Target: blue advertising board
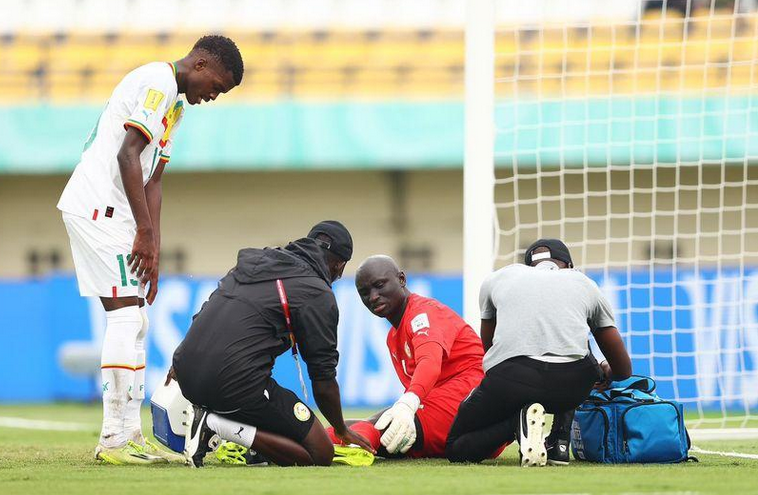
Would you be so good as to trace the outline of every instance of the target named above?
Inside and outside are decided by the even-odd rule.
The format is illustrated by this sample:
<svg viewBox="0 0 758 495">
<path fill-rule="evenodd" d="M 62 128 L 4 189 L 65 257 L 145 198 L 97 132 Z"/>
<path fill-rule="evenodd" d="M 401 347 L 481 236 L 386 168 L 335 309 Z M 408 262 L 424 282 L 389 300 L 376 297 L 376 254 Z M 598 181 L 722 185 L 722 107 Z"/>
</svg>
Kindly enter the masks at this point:
<svg viewBox="0 0 758 495">
<path fill-rule="evenodd" d="M 698 398 L 702 407 L 750 407 L 758 404 L 758 270 L 714 269 L 679 269 L 589 273 L 608 297 L 632 358 L 635 372 L 655 376 L 661 396 L 693 402 Z M 0 402 L 24 402 L 62 400 L 87 400 L 99 397 L 96 375 L 75 374 L 70 362 L 97 362 L 106 320 L 99 300 L 80 298 L 73 275 L 57 275 L 39 279 L 0 281 L 0 343 L 5 359 L 0 371 Z M 334 287 L 340 311 L 339 338 L 340 359 L 338 377 L 345 407 L 379 407 L 390 403 L 403 391 L 389 359 L 385 343 L 389 323 L 372 315 L 361 303 L 350 279 L 340 280 Z M 164 377 L 172 356 L 196 312 L 216 286 L 216 279 L 168 275 L 162 281 L 159 297 L 149 311 L 151 324 L 148 340 L 147 388 L 149 393 Z M 412 291 L 436 298 L 460 313 L 462 306 L 462 277 L 417 275 L 408 277 Z M 277 360 L 274 376 L 285 386 L 301 394 L 295 365 L 288 352 Z"/>
</svg>

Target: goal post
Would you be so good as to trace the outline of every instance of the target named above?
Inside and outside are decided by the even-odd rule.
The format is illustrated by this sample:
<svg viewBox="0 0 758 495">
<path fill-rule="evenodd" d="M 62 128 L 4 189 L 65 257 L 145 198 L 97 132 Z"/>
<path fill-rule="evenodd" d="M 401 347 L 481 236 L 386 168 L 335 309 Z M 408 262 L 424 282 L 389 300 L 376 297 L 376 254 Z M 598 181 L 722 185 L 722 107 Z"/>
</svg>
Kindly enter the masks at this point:
<svg viewBox="0 0 758 495">
<path fill-rule="evenodd" d="M 493 115 L 495 82 L 494 75 L 495 40 L 494 35 L 495 17 L 494 0 L 467 0 L 466 6 L 465 57 L 465 120 L 464 213 L 463 231 L 464 257 L 463 263 L 464 277 L 463 299 L 464 318 L 477 329 L 479 328 L 479 311 L 478 294 L 482 281 L 492 270 L 496 253 L 495 238 L 494 176 L 494 138 L 495 132 Z"/>
<path fill-rule="evenodd" d="M 464 313 L 469 323 L 478 323 L 478 288 L 490 270 L 522 260 L 524 249 L 539 237 L 558 237 L 566 242 L 578 267 L 594 279 L 609 298 L 636 372 L 656 378 L 660 396 L 684 402 L 693 436 L 706 429 L 705 435 L 758 435 L 758 14 L 753 3 L 737 2 L 727 11 L 717 2 L 624 2 L 635 9 L 609 14 L 599 8 L 595 17 L 563 11 L 559 17 L 546 8 L 566 2 L 538 0 L 528 13 L 541 12 L 544 17 L 515 14 L 516 1 L 468 1 L 466 36 L 466 142 L 464 170 Z"/>
</svg>

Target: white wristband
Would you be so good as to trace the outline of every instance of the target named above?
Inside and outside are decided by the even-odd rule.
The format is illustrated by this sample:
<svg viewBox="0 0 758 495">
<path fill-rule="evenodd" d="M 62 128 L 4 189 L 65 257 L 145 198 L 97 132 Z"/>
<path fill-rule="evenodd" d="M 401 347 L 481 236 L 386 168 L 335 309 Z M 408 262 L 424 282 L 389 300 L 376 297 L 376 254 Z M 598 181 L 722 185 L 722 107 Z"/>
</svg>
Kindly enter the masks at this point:
<svg viewBox="0 0 758 495">
<path fill-rule="evenodd" d="M 395 403 L 401 403 L 409 407 L 414 414 L 418 409 L 420 405 L 420 398 L 416 394 L 411 392 L 407 392 L 400 397 Z"/>
</svg>

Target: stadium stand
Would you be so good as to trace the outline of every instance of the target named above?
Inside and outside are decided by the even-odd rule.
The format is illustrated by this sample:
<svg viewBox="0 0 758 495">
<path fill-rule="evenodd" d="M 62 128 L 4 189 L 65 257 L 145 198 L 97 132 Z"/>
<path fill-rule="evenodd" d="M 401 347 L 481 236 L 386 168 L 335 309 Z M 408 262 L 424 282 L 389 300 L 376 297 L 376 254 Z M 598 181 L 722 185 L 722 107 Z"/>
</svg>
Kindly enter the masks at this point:
<svg viewBox="0 0 758 495">
<path fill-rule="evenodd" d="M 497 89 L 500 97 L 514 96 L 517 78 L 519 97 L 534 93 L 569 97 L 691 91 L 729 87 L 730 92 L 750 88 L 758 56 L 758 17 L 755 13 L 695 11 L 687 19 L 676 11 L 646 12 L 639 21 L 588 24 L 585 28 L 562 28 L 558 26 L 502 27 L 497 35 Z M 255 100 L 285 97 L 445 97 L 462 95 L 464 59 L 463 32 L 457 29 L 348 31 L 328 29 L 307 31 L 274 30 L 224 33 L 236 39 L 245 58 L 245 82 L 227 101 Z M 121 32 L 96 34 L 73 32 L 40 34 L 6 33 L 0 40 L 0 48 L 6 62 L 0 70 L 0 102 L 39 98 L 52 101 L 102 101 L 125 72 L 143 63 L 156 60 L 172 60 L 181 57 L 200 33 L 177 32 Z"/>
</svg>

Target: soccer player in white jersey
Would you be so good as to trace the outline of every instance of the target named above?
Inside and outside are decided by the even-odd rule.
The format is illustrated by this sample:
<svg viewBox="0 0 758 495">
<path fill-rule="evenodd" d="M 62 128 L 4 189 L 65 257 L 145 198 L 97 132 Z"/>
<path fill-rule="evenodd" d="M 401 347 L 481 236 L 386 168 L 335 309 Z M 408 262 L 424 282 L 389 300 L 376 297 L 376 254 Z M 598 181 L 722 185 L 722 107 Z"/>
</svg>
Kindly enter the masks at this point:
<svg viewBox="0 0 758 495">
<path fill-rule="evenodd" d="M 70 240 L 80 293 L 83 297 L 99 297 L 106 312 L 107 322 L 101 356 L 103 404 L 103 424 L 95 458 L 113 464 L 140 464 L 165 462 L 168 454 L 144 438 L 141 429 L 140 410 L 144 394 L 145 366 L 145 340 L 148 324 L 145 302 L 152 304 L 158 292 L 160 234 L 161 176 L 170 158 L 174 135 L 183 116 L 185 101 L 192 105 L 214 100 L 241 83 L 244 62 L 233 40 L 215 35 L 200 38 L 186 57 L 173 63 L 155 62 L 139 67 L 127 74 L 114 90 L 85 144 L 81 159 L 66 186 L 58 203 Z"/>
</svg>

